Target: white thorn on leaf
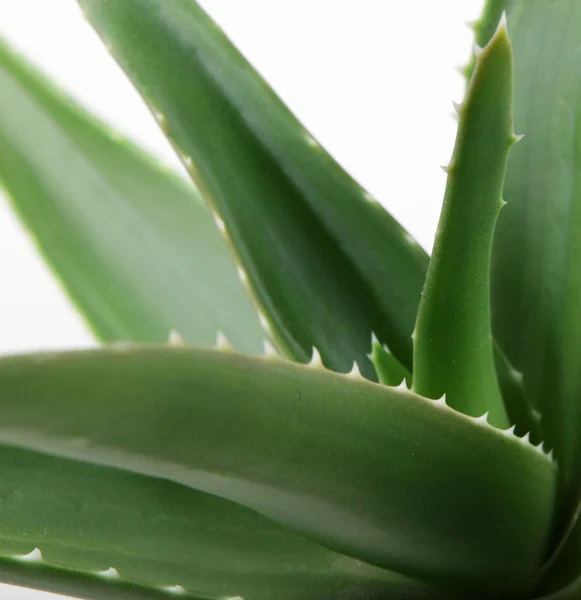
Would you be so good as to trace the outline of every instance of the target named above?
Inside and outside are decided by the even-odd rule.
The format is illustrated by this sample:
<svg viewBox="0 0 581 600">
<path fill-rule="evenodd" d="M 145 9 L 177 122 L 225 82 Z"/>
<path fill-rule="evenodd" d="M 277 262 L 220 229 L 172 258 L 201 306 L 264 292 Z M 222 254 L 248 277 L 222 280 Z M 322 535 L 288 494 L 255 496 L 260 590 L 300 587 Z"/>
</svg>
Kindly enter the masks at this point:
<svg viewBox="0 0 581 600">
<path fill-rule="evenodd" d="M 508 436 L 513 436 L 515 431 L 516 425 L 517 424 L 515 424 L 506 429 L 502 430 L 500 430 L 502 433 Z"/>
<path fill-rule="evenodd" d="M 227 350 L 232 349 L 232 345 L 231 344 L 223 332 L 219 331 L 217 331 L 216 336 L 216 349 L 221 350 Z"/>
<path fill-rule="evenodd" d="M 178 331 L 174 329 L 173 329 L 169 331 L 168 342 L 171 346 L 172 345 L 180 346 L 185 344 L 184 340 Z"/>
<path fill-rule="evenodd" d="M 378 204 L 378 202 L 376 198 L 370 193 L 366 191 L 364 191 L 363 194 L 364 199 L 368 202 L 374 204 Z"/>
<path fill-rule="evenodd" d="M 180 152 L 179 156 L 182 162 L 186 169 L 190 170 L 193 166 L 193 162 L 192 159 L 188 155 L 181 153 Z"/>
<path fill-rule="evenodd" d="M 532 445 L 530 441 L 530 432 L 528 432 L 521 438 L 524 443 L 527 443 Z"/>
<path fill-rule="evenodd" d="M 401 383 L 394 387 L 396 389 L 403 391 L 409 391 L 409 388 L 408 388 L 406 379 L 405 376 Z"/>
<path fill-rule="evenodd" d="M 512 139 L 512 143 L 515 144 L 522 140 L 525 136 L 525 134 L 514 134 L 513 132 Z"/>
<path fill-rule="evenodd" d="M 266 317 L 263 313 L 259 311 L 258 314 L 260 324 L 263 329 L 268 333 L 270 333 L 270 326 Z"/>
<path fill-rule="evenodd" d="M 440 167 L 444 173 L 448 174 L 450 169 L 449 165 L 441 165 Z"/>
<path fill-rule="evenodd" d="M 178 595 L 182 595 L 186 593 L 185 589 L 180 585 L 175 585 L 173 586 L 169 586 L 161 588 L 163 591 L 168 592 L 172 594 Z"/>
<path fill-rule="evenodd" d="M 318 142 L 312 135 L 305 131 L 304 136 L 305 139 L 309 145 L 310 146 L 314 148 L 318 148 L 320 146 Z"/>
<path fill-rule="evenodd" d="M 312 350 L 312 355 L 308 365 L 312 367 L 322 367 L 323 365 L 320 353 L 319 352 L 314 346 Z"/>
<path fill-rule="evenodd" d="M 351 369 L 347 374 L 346 372 L 346 376 L 353 379 L 362 379 L 362 376 L 358 365 L 356 361 L 355 360 Z"/>
<path fill-rule="evenodd" d="M 264 349 L 263 355 L 266 357 L 278 357 L 278 354 L 276 350 L 269 340 L 264 340 L 263 343 L 263 351 Z"/>
<path fill-rule="evenodd" d="M 462 108 L 462 103 L 460 103 L 452 102 L 452 103 L 455 113 L 459 115 Z"/>
<path fill-rule="evenodd" d="M 483 423 L 488 424 L 488 421 L 489 411 L 486 411 L 484 414 L 479 417 L 475 417 L 474 419 L 475 421 Z"/>
<path fill-rule="evenodd" d="M 98 572 L 95 574 L 101 577 L 113 579 L 118 578 L 120 577 L 118 572 L 115 568 L 111 567 L 107 569 L 108 570 Z"/>
<path fill-rule="evenodd" d="M 447 407 L 446 399 L 446 395 L 444 393 L 441 398 L 437 399 L 434 399 L 433 401 L 436 405 L 444 407 Z"/>
<path fill-rule="evenodd" d="M 158 124 L 163 128 L 166 126 L 166 119 L 164 115 L 161 112 L 154 110 L 153 115 Z"/>
<path fill-rule="evenodd" d="M 226 232 L 226 227 L 224 222 L 215 212 L 214 214 L 214 219 L 217 226 L 220 232 L 220 233 L 225 234 Z"/>
<path fill-rule="evenodd" d="M 238 276 L 242 283 L 245 285 L 247 284 L 247 277 L 246 273 L 242 267 L 238 265 L 237 270 Z"/>
<path fill-rule="evenodd" d="M 16 560 L 26 562 L 42 562 L 43 558 L 40 549 L 36 546 L 30 553 L 23 555 L 18 555 L 12 556 Z"/>
<path fill-rule="evenodd" d="M 484 48 L 475 43 L 473 49 L 475 57 L 478 58 L 482 53 L 484 49 Z"/>
</svg>

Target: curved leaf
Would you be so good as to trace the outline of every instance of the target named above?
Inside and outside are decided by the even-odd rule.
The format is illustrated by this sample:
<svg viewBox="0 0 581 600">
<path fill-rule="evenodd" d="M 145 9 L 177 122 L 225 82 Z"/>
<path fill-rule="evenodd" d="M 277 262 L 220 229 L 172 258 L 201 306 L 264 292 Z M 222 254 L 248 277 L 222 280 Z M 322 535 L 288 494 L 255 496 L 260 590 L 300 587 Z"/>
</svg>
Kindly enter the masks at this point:
<svg viewBox="0 0 581 600">
<path fill-rule="evenodd" d="M 0 479 L 0 580 L 91 599 L 109 598 L 170 599 L 172 589 L 185 599 L 198 595 L 207 598 L 243 597 L 247 600 L 266 600 L 273 597 L 289 600 L 345 598 L 351 600 L 413 594 L 413 598 L 436 598 L 435 594 L 422 585 L 337 554 L 303 539 L 244 507 L 164 480 L 39 454 L 5 446 L 0 448 L 3 475 Z M 36 548 L 41 552 L 39 559 L 19 560 L 17 556 L 27 555 Z M 115 568 L 110 577 L 95 575 Z"/>
<path fill-rule="evenodd" d="M 217 231 L 212 217 L 193 188 L 163 168 L 127 141 L 122 140 L 52 87 L 32 68 L 0 42 L 0 178 L 19 216 L 31 232 L 38 246 L 100 340 L 167 341 L 170 330 L 178 330 L 185 340 L 199 345 L 214 346 L 217 330 L 223 331 L 237 348 L 250 352 L 260 352 L 262 332 L 250 301 L 238 278 L 235 265 Z"/>
<path fill-rule="evenodd" d="M 424 398 L 351 377 L 273 359 L 256 359 L 229 352 L 204 351 L 183 347 L 149 347 L 13 357 L 0 360 L 0 438 L 2 442 L 166 478 L 241 503 L 331 548 L 373 564 L 462 592 L 479 591 L 508 592 L 528 581 L 541 559 L 552 514 L 555 467 L 546 456 L 525 441 Z"/>
<path fill-rule="evenodd" d="M 347 372 L 356 360 L 365 376 L 376 376 L 368 357 L 372 330 L 405 366 L 411 369 L 412 347 L 411 334 L 428 260 L 425 253 L 394 220 L 355 183 L 317 143 L 193 0 L 127 0 L 120 2 L 81 0 L 80 4 L 118 62 L 124 68 L 151 107 L 204 196 L 220 216 L 275 339 L 287 356 L 306 362 L 315 346 L 327 367 Z"/>
<path fill-rule="evenodd" d="M 455 408 L 475 417 L 490 412 L 490 422 L 505 428 L 509 423 L 504 407 L 495 369 L 490 318 L 490 288 L 489 279 L 492 239 L 497 216 L 502 204 L 502 189 L 510 147 L 517 141 L 512 131 L 511 111 L 513 91 L 512 51 L 506 27 L 501 26 L 488 45 L 481 52 L 464 102 L 459 109 L 459 125 L 454 152 L 448 169 L 448 177 L 442 212 L 414 332 L 414 358 L 413 389 L 424 396 L 439 398 L 446 393 L 446 401 Z"/>
</svg>

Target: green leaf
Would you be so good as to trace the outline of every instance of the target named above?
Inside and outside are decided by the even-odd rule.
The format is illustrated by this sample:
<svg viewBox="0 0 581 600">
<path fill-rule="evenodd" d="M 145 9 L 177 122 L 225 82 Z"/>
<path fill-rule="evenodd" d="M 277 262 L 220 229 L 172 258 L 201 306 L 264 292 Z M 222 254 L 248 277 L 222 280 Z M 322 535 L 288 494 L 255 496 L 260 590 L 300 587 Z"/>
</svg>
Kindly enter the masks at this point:
<svg viewBox="0 0 581 600">
<path fill-rule="evenodd" d="M 378 566 L 457 591 L 511 591 L 527 582 L 541 560 L 552 515 L 555 469 L 548 457 L 525 441 L 455 411 L 445 405 L 358 378 L 278 360 L 181 347 L 150 347 L 11 357 L 0 359 L 0 442 L 160 477 L 238 502 L 330 548 Z"/>
<path fill-rule="evenodd" d="M 536 444 L 542 443 L 543 439 L 539 413 L 534 409 L 525 392 L 522 379 L 522 374 L 514 369 L 496 342 L 494 342 L 494 361 L 499 384 L 509 422 L 515 426 L 514 433 L 519 436 L 529 435 L 531 443 Z"/>
<path fill-rule="evenodd" d="M 393 355 L 388 348 L 385 347 L 375 339 L 372 342 L 372 348 L 371 359 L 377 373 L 379 382 L 385 385 L 392 386 L 398 386 L 403 383 L 405 378 L 408 385 L 412 382 L 411 373 L 406 369 L 401 364 Z"/>
<path fill-rule="evenodd" d="M 31 232 L 38 246 L 100 340 L 167 341 L 170 330 L 176 329 L 186 341 L 209 346 L 214 345 L 217 330 L 224 332 L 236 347 L 249 352 L 259 352 L 263 335 L 249 299 L 238 278 L 235 265 L 217 231 L 212 217 L 192 187 L 161 167 L 127 141 L 122 140 L 52 87 L 30 66 L 0 42 L 0 178 L 19 216 Z"/>
<path fill-rule="evenodd" d="M 83 0 L 79 2 L 109 49 L 151 107 L 207 201 L 217 210 L 277 343 L 287 356 L 306 362 L 316 346 L 326 366 L 346 373 L 356 361 L 366 377 L 376 376 L 368 357 L 372 331 L 407 368 L 411 368 L 412 348 L 411 334 L 427 264 L 427 256 L 402 228 L 346 174 L 306 130 L 193 0 L 125 0 L 121 2 Z"/>
<path fill-rule="evenodd" d="M 273 597 L 289 600 L 344 598 L 365 599 L 391 594 L 425 598 L 429 590 L 420 584 L 335 553 L 297 536 L 245 507 L 164 480 L 39 454 L 17 448 L 1 447 L 2 475 L 0 482 L 0 580 L 86 598 L 173 598 L 166 588 L 181 586 L 189 599 L 196 595 L 214 598 L 243 596 L 246 600 L 266 600 Z M 38 560 L 21 560 L 15 557 L 28 554 L 36 548 L 41 552 Z M 118 574 L 110 577 L 95 575 L 114 568 Z"/>
<path fill-rule="evenodd" d="M 566 529 L 581 496 L 581 436 L 581 377 L 579 369 L 581 362 L 581 219 L 581 128 L 578 116 L 581 108 L 581 4 L 575 0 L 555 0 L 551 2 L 530 2 L 514 0 L 508 4 L 509 31 L 514 44 L 516 89 L 514 102 L 515 126 L 527 137 L 512 153 L 505 185 L 506 208 L 500 216 L 494 242 L 492 272 L 492 305 L 495 336 L 512 364 L 523 373 L 525 389 L 540 414 L 544 437 L 555 450 L 560 467 L 562 508 L 561 529 Z"/>
<path fill-rule="evenodd" d="M 512 130 L 511 110 L 513 90 L 512 52 L 506 28 L 501 26 L 489 44 L 481 52 L 464 102 L 459 109 L 459 125 L 454 152 L 448 169 L 448 177 L 442 212 L 414 332 L 414 360 L 413 389 L 422 395 L 437 399 L 445 394 L 448 404 L 469 415 L 478 416 L 490 411 L 490 422 L 499 426 L 507 426 L 509 422 L 504 407 L 495 370 L 490 318 L 489 283 L 490 259 L 493 232 L 502 201 L 502 189 L 510 147 L 516 140 Z"/>
<path fill-rule="evenodd" d="M 485 0 L 484 7 L 480 19 L 474 23 L 473 27 L 474 31 L 475 43 L 478 48 L 482 48 L 487 45 L 493 36 L 501 19 L 502 14 L 506 9 L 506 5 L 509 0 Z M 464 70 L 467 82 L 469 81 L 474 71 L 476 64 L 476 50 L 472 55 L 469 63 Z"/>
</svg>

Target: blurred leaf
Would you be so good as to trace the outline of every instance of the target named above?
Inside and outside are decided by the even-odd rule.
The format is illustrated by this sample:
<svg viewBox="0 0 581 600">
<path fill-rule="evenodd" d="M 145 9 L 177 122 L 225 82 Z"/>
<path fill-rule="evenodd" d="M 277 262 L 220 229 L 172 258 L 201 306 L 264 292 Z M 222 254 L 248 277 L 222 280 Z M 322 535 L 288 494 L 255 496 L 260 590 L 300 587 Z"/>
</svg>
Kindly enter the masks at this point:
<svg viewBox="0 0 581 600">
<path fill-rule="evenodd" d="M 251 303 L 238 279 L 235 265 L 217 231 L 212 217 L 193 188 L 160 166 L 126 140 L 122 140 L 52 87 L 31 67 L 0 42 L 0 177 L 18 214 L 33 236 L 35 241 L 100 340 L 167 341 L 170 330 L 175 329 L 189 342 L 209 346 L 215 345 L 217 329 L 223 331 L 237 348 L 250 352 L 260 352 L 262 333 Z"/>
<path fill-rule="evenodd" d="M 178 585 L 188 594 L 214 598 L 242 596 L 247 600 L 266 600 L 274 597 L 286 600 L 345 598 L 351 600 L 384 597 L 389 594 L 402 594 L 404 598 L 431 598 L 436 596 L 419 584 L 330 551 L 301 538 L 242 506 L 164 480 L 0 446 L 0 457 L 3 466 L 0 481 L 0 518 L 2 523 L 0 545 L 0 580 L 86 598 L 121 598 L 152 599 L 173 597 L 161 589 Z M 36 546 L 42 552 L 42 561 L 23 562 L 9 556 L 29 554 Z M 115 568 L 120 577 L 106 578 L 94 574 Z"/>
<path fill-rule="evenodd" d="M 507 3 L 509 31 L 514 44 L 516 89 L 514 103 L 515 129 L 527 137 L 512 152 L 503 195 L 508 203 L 500 216 L 493 249 L 492 288 L 493 325 L 496 337 L 511 363 L 523 373 L 525 389 L 533 405 L 542 414 L 541 423 L 544 437 L 555 449 L 560 468 L 562 501 L 559 531 L 566 530 L 581 497 L 581 437 L 579 433 L 581 422 L 581 271 L 581 203 L 580 183 L 581 128 L 578 116 L 581 105 L 581 4 L 576 0 L 554 0 L 550 2 L 530 2 L 514 0 Z"/>
<path fill-rule="evenodd" d="M 555 469 L 547 457 L 525 441 L 424 398 L 351 377 L 275 359 L 253 358 L 231 352 L 202 351 L 185 347 L 148 347 L 11 357 L 0 359 L 0 442 L 165 478 L 243 504 L 330 548 L 379 566 L 458 591 L 509 592 L 528 581 L 542 557 L 552 515 Z"/>
<path fill-rule="evenodd" d="M 290 357 L 307 362 L 315 345 L 329 369 L 347 372 L 356 360 L 365 376 L 374 378 L 375 372 L 368 358 L 372 331 L 406 367 L 411 369 L 412 349 L 411 334 L 428 260 L 426 254 L 395 221 L 352 180 L 302 126 L 217 27 L 193 0 L 127 0 L 120 2 L 81 0 L 80 4 L 118 62 L 125 69 L 154 112 L 207 201 L 218 211 L 278 346 Z"/>
</svg>

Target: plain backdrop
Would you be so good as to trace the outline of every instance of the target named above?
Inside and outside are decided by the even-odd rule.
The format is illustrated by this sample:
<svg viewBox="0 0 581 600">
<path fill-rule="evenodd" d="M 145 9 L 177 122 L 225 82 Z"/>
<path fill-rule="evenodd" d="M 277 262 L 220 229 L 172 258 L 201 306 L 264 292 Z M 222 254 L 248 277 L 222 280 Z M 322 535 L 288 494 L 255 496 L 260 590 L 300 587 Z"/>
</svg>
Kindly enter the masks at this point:
<svg viewBox="0 0 581 600">
<path fill-rule="evenodd" d="M 465 84 L 458 70 L 469 58 L 474 37 L 466 23 L 477 18 L 484 0 L 280 0 L 199 0 L 314 135 L 357 180 L 394 214 L 428 251 L 433 243 L 445 182 L 440 165 L 448 163 L 457 126 L 452 116 L 452 101 L 461 101 Z M 74 0 L 0 0 L 0 34 L 8 39 L 61 86 L 95 112 L 181 172 L 180 165 L 141 100 L 83 18 Z M 0 353 L 7 353 L 49 348 L 78 348 L 96 344 L 48 269 L 38 257 L 30 240 L 13 216 L 5 199 L 0 196 Z M 47 600 L 58 596 L 0 585 L 1 600 Z"/>
</svg>

